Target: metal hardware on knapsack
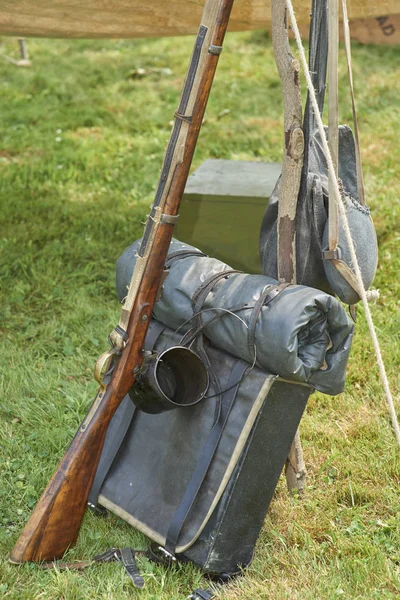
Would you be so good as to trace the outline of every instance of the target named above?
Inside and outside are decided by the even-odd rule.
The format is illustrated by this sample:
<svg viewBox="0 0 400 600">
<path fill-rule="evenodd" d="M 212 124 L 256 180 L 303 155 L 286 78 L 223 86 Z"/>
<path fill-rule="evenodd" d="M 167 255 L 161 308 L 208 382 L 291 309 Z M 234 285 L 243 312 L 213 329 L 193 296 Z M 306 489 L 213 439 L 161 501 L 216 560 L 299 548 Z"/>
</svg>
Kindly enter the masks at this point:
<svg viewBox="0 0 400 600">
<path fill-rule="evenodd" d="M 151 553 L 152 560 L 156 559 L 156 562 L 162 562 L 162 564 L 166 564 L 170 565 L 173 562 L 177 561 L 176 557 L 167 550 L 167 549 L 160 545 L 157 546 L 151 545 L 150 549 Z"/>
</svg>

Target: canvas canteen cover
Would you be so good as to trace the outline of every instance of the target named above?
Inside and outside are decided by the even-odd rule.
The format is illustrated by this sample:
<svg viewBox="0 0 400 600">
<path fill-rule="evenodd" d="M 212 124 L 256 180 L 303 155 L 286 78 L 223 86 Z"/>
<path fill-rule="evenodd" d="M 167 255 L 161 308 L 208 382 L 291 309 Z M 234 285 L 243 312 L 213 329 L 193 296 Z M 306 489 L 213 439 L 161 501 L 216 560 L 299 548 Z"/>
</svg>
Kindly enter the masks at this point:
<svg viewBox="0 0 400 600">
<path fill-rule="evenodd" d="M 360 300 L 359 295 L 346 281 L 331 262 L 323 259 L 323 252 L 328 248 L 328 169 L 319 133 L 316 127 L 314 114 L 308 97 L 303 125 L 305 146 L 304 162 L 296 212 L 296 259 L 297 283 L 317 288 L 337 295 L 345 303 L 354 304 Z M 355 142 L 351 129 L 343 124 L 339 129 L 338 174 L 342 197 L 365 288 L 369 289 L 376 273 L 378 252 L 376 235 L 368 207 L 360 203 L 359 192 L 357 183 Z M 327 12 L 327 0 L 314 0 L 310 32 L 310 47 L 309 66 L 321 116 L 323 111 L 325 94 L 328 47 Z M 265 211 L 260 234 L 260 256 L 264 274 L 276 278 L 278 273 L 277 260 L 277 231 L 279 179 Z M 352 266 L 348 242 L 344 233 L 342 220 L 339 216 L 338 258 L 351 268 Z"/>
</svg>

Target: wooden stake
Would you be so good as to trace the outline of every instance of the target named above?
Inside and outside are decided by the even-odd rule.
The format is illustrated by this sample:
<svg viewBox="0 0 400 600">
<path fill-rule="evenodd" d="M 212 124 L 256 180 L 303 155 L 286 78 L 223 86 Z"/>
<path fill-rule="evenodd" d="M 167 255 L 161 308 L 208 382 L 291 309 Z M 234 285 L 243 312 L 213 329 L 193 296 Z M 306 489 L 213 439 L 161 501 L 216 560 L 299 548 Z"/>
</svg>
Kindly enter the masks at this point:
<svg viewBox="0 0 400 600">
<path fill-rule="evenodd" d="M 16 66 L 21 67 L 30 67 L 32 63 L 29 58 L 27 47 L 24 38 L 18 38 L 21 59 L 17 60 L 4 54 L 0 53 L 0 57 Z"/>
<path fill-rule="evenodd" d="M 288 39 L 288 29 L 286 3 L 282 0 L 272 0 L 272 37 L 275 59 L 282 85 L 284 108 L 284 151 L 281 176 L 278 193 L 278 277 L 280 281 L 285 282 L 296 283 L 296 225 L 295 221 L 297 201 L 300 185 L 304 153 L 304 137 L 302 127 L 302 110 L 299 77 L 299 62 L 292 57 Z M 304 491 L 306 473 L 299 432 L 297 430 L 286 464 L 286 478 L 289 491 L 296 489 L 300 492 Z"/>
</svg>

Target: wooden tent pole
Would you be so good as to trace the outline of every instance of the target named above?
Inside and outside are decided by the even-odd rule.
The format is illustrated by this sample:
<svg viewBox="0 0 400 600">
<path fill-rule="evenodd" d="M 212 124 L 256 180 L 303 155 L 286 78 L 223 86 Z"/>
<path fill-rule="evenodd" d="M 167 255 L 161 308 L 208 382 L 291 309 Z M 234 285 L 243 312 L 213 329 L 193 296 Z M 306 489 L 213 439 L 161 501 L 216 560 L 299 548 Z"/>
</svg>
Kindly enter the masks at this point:
<svg viewBox="0 0 400 600">
<path fill-rule="evenodd" d="M 292 57 L 288 39 L 288 29 L 286 4 L 284 0 L 272 0 L 271 4 L 272 18 L 272 37 L 275 59 L 282 85 L 284 108 L 284 152 L 281 176 L 278 193 L 278 276 L 280 281 L 284 282 L 296 283 L 296 237 L 295 222 L 297 201 L 300 185 L 304 152 L 304 137 L 302 127 L 302 110 L 299 77 L 299 62 Z M 287 460 L 285 470 L 288 489 L 303 492 L 305 485 L 305 477 L 306 473 L 299 431 L 297 431 Z"/>
</svg>

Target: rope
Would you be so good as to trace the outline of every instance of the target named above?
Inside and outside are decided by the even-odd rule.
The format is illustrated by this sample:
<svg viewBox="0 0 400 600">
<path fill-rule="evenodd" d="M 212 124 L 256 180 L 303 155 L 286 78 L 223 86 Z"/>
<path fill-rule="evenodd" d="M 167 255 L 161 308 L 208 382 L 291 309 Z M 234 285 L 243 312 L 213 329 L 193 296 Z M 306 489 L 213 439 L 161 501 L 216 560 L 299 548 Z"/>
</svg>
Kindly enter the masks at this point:
<svg viewBox="0 0 400 600">
<path fill-rule="evenodd" d="M 305 76 L 316 120 L 324 150 L 328 166 L 328 170 L 334 184 L 333 189 L 341 217 L 343 221 L 343 226 L 349 247 L 355 275 L 359 282 L 361 299 L 363 303 L 367 322 L 374 348 L 381 378 L 395 434 L 399 446 L 400 448 L 400 428 L 383 360 L 379 343 L 368 302 L 367 292 L 365 290 L 357 257 L 343 202 L 341 197 L 333 163 L 326 138 L 321 116 L 319 111 L 314 89 L 308 67 L 304 49 L 291 0 L 286 0 L 287 9 L 289 13 Z"/>
</svg>

